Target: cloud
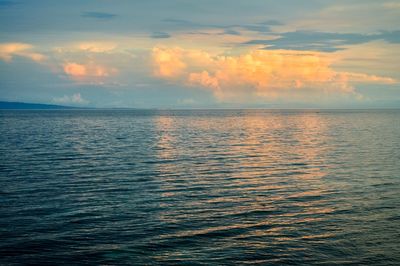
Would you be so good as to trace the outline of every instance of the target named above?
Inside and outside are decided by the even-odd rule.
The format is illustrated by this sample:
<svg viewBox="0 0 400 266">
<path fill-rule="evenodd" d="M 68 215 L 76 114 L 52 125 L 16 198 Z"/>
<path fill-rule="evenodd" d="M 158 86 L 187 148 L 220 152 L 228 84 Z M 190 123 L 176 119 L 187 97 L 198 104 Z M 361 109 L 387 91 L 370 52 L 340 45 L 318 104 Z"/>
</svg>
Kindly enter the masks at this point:
<svg viewBox="0 0 400 266">
<path fill-rule="evenodd" d="M 191 21 L 179 19 L 167 18 L 168 19 L 163 19 L 162 21 L 167 23 L 175 25 L 180 27 L 193 29 L 194 28 L 203 28 L 204 26 L 204 24 L 192 22 Z"/>
<path fill-rule="evenodd" d="M 271 33 L 270 26 L 278 26 L 283 24 L 278 21 L 274 20 L 269 20 L 259 23 L 254 23 L 232 24 L 220 25 L 216 24 L 198 23 L 190 21 L 178 19 L 165 19 L 162 21 L 173 25 L 177 28 L 194 30 L 205 29 L 215 29 L 224 30 L 221 32 L 231 35 L 238 35 L 241 33 L 237 30 L 242 30 L 259 33 L 260 34 L 264 34 Z"/>
<path fill-rule="evenodd" d="M 400 9 L 400 3 L 398 2 L 385 2 L 384 4 L 383 2 L 383 7 L 387 9 Z"/>
<path fill-rule="evenodd" d="M 264 45 L 264 49 L 281 49 L 311 51 L 333 52 L 344 49 L 343 46 L 360 44 L 370 42 L 376 40 L 384 40 L 391 43 L 400 43 L 400 31 L 384 31 L 374 34 L 343 33 L 322 32 L 308 31 L 295 31 L 293 32 L 288 32 L 280 34 L 279 38 L 272 40 L 263 40 L 261 39 L 248 41 L 243 44 L 250 45 Z"/>
<path fill-rule="evenodd" d="M 53 102 L 61 104 L 87 104 L 90 102 L 83 98 L 82 97 L 80 93 L 76 93 L 70 96 L 65 95 L 62 97 L 57 97 L 53 98 Z"/>
<path fill-rule="evenodd" d="M 283 25 L 283 23 L 279 21 L 275 20 L 269 20 L 259 23 L 260 24 L 268 25 L 273 26 L 278 26 Z"/>
<path fill-rule="evenodd" d="M 95 53 L 106 53 L 114 50 L 117 46 L 117 44 L 112 42 L 106 41 L 94 41 L 90 42 L 81 42 L 76 44 L 75 46 L 78 50 Z"/>
<path fill-rule="evenodd" d="M 400 30 L 396 30 L 398 31 L 382 31 L 380 34 L 380 38 L 378 38 L 386 41 L 390 43 L 400 43 Z"/>
<path fill-rule="evenodd" d="M 231 29 L 228 29 L 224 30 L 223 34 L 232 35 L 240 35 L 242 34 L 238 31 Z"/>
<path fill-rule="evenodd" d="M 186 68 L 186 64 L 183 62 L 184 50 L 180 48 L 172 48 L 167 50 L 159 47 L 154 47 L 152 55 L 155 68 L 154 72 L 156 76 L 170 78 L 168 77 L 173 77 L 180 76 Z"/>
<path fill-rule="evenodd" d="M 88 18 L 92 18 L 100 20 L 110 20 L 116 18 L 117 16 L 116 14 L 101 12 L 84 12 L 83 14 L 82 12 L 82 17 Z"/>
<path fill-rule="evenodd" d="M 260 33 L 271 33 L 271 31 L 270 27 L 267 26 L 262 24 L 258 24 L 254 25 L 236 25 L 236 27 L 242 28 L 246 30 L 255 32 Z"/>
<path fill-rule="evenodd" d="M 152 56 L 154 69 L 154 73 L 156 76 L 168 78 L 175 78 L 185 74 L 189 67 L 198 65 L 205 66 L 209 66 L 213 64 L 213 60 L 210 54 L 201 50 L 193 49 L 189 50 L 178 47 L 169 48 L 163 47 L 154 47 L 152 51 Z"/>
<path fill-rule="evenodd" d="M 151 36 L 149 37 L 156 39 L 170 38 L 171 36 L 170 34 L 163 32 L 153 32 Z"/>
<path fill-rule="evenodd" d="M 0 43 L 0 59 L 9 62 L 13 59 L 14 56 L 19 56 L 31 59 L 32 60 L 38 62 L 42 61 L 46 58 L 44 55 L 32 51 L 33 47 L 32 45 L 24 43 Z"/>
<path fill-rule="evenodd" d="M 356 94 L 353 84 L 362 83 L 377 83 L 390 84 L 397 83 L 394 79 L 361 73 L 343 72 L 336 71 L 330 66 L 335 59 L 328 56 L 329 54 L 309 51 L 305 52 L 289 50 L 253 50 L 237 56 L 213 55 L 201 50 L 190 50 L 177 47 L 173 48 L 165 47 L 154 47 L 153 52 L 154 74 L 159 77 L 174 83 L 205 88 L 211 91 L 219 101 L 242 101 L 258 99 L 278 99 L 288 97 L 306 97 L 313 94 Z"/>
<path fill-rule="evenodd" d="M 400 44 L 390 43 L 380 40 L 358 45 L 352 45 L 346 46 L 344 50 L 334 53 L 338 58 L 338 64 L 334 64 L 336 68 L 342 71 L 365 73 L 373 75 L 391 76 L 400 79 L 399 71 L 400 67 Z"/>
<path fill-rule="evenodd" d="M 391 2 L 381 1 L 365 0 L 363 1 L 326 1 L 316 9 L 309 12 L 305 12 L 299 16 L 287 21 L 287 22 L 282 28 L 293 30 L 317 31 L 351 33 L 351 32 L 368 33 L 376 33 L 383 29 L 388 30 L 399 30 L 398 16 L 400 15 L 397 1 L 389 1 Z"/>
<path fill-rule="evenodd" d="M 107 77 L 115 75 L 118 71 L 114 68 L 100 65 L 92 61 L 86 63 L 82 64 L 73 62 L 65 62 L 62 67 L 65 74 L 66 74 L 72 79 L 79 82 L 84 83 L 102 84 Z"/>
</svg>

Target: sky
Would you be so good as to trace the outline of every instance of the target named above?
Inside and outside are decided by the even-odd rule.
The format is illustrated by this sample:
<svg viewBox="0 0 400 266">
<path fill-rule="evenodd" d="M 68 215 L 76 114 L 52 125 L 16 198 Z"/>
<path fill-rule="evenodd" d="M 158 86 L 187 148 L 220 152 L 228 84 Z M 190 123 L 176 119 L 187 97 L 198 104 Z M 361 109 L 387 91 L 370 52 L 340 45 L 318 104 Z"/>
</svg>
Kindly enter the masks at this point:
<svg viewBox="0 0 400 266">
<path fill-rule="evenodd" d="M 151 0 L 141 1 L 107 0 L 30 1 L 16 0 L 0 0 L 0 100 L 67 105 L 80 107 L 165 108 L 400 108 L 400 1 L 390 0 L 244 0 L 240 1 L 232 0 Z"/>
</svg>

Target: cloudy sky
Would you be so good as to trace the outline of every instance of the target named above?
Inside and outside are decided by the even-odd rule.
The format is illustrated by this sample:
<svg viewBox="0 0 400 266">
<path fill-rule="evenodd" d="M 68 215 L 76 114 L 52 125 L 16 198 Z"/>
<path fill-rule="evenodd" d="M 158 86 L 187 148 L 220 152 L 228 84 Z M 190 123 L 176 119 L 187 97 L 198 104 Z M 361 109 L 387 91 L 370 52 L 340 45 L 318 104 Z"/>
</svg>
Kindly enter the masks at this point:
<svg viewBox="0 0 400 266">
<path fill-rule="evenodd" d="M 0 0 L 0 100 L 83 106 L 104 107 L 165 108 L 229 108 L 240 107 L 295 108 L 303 107 L 320 108 L 353 108 L 400 107 L 400 1 L 352 0 L 241 0 L 198 0 L 148 0 L 144 1 L 112 0 L 25 1 L 21 0 Z"/>
</svg>

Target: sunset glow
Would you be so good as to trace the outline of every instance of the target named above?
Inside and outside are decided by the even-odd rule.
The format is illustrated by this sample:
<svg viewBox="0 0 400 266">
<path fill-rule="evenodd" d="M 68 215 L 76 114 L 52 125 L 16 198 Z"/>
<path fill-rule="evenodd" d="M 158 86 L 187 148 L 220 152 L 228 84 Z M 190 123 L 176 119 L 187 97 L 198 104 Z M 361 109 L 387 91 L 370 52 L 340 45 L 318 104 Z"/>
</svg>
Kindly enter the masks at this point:
<svg viewBox="0 0 400 266">
<path fill-rule="evenodd" d="M 239 2 L 229 2 L 228 7 L 221 2 L 210 5 L 194 2 L 192 10 L 202 9 L 208 16 L 200 16 L 186 12 L 183 7 L 169 2 L 151 1 L 150 7 L 143 3 L 123 1 L 108 11 L 109 4 L 104 4 L 102 12 L 97 12 L 94 4 L 83 5 L 80 9 L 74 9 L 64 3 L 48 6 L 50 10 L 45 17 L 29 2 L 17 5 L 4 4 L 0 11 L 3 15 L 1 26 L 3 33 L 0 39 L 1 95 L 3 100 L 38 101 L 35 95 L 42 95 L 41 101 L 52 103 L 53 99 L 78 93 L 90 100 L 91 106 L 104 107 L 146 107 L 193 108 L 210 106 L 217 107 L 294 107 L 298 106 L 319 107 L 396 107 L 400 102 L 399 80 L 400 54 L 399 6 L 393 2 L 355 1 L 338 4 L 332 1 L 324 2 L 313 0 L 308 5 L 288 0 L 288 5 L 256 1 L 244 6 Z M 36 93 L 6 72 L 34 77 Z M 57 84 L 57 89 L 40 94 L 41 83 Z M 381 18 L 372 22 L 367 16 L 358 16 L 357 9 Z M 158 11 L 151 19 L 145 16 L 154 3 Z M 34 31 L 26 27 L 34 20 L 37 25 Z M 161 92 L 165 97 L 153 98 Z M 65 16 L 56 15 L 65 12 Z M 14 20 L 18 16 L 22 21 Z M 232 18 L 231 13 L 238 14 Z"/>
<path fill-rule="evenodd" d="M 360 265 L 383 266 L 400 264 L 400 0 L 56 0 L 0 0 L 0 265 L 268 265 Z"/>
</svg>

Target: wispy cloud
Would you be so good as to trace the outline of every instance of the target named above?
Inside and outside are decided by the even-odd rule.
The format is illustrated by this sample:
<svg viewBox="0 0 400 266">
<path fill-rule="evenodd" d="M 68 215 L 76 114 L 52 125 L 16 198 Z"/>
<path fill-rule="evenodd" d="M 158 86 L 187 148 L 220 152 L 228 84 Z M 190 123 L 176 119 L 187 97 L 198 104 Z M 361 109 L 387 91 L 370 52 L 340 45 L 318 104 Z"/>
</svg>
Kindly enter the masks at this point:
<svg viewBox="0 0 400 266">
<path fill-rule="evenodd" d="M 260 39 L 248 41 L 243 44 L 250 45 L 264 45 L 266 49 L 279 49 L 302 50 L 308 50 L 328 52 L 333 52 L 344 49 L 343 46 L 348 45 L 352 45 L 365 43 L 376 40 L 384 40 L 391 43 L 400 43 L 400 31 L 383 31 L 379 33 L 373 34 L 343 33 L 320 32 L 308 31 L 296 31 L 294 32 L 288 32 L 280 34 L 279 37 L 273 40 L 266 40 Z"/>
<path fill-rule="evenodd" d="M 400 2 L 387 2 L 383 3 L 384 8 L 391 9 L 400 9 Z"/>
<path fill-rule="evenodd" d="M 164 19 L 163 22 L 174 25 L 176 27 L 182 29 L 190 30 L 209 29 L 218 29 L 222 30 L 228 34 L 233 34 L 238 35 L 239 30 L 243 30 L 263 34 L 271 33 L 271 26 L 277 26 L 282 24 L 278 21 L 274 20 L 268 20 L 263 22 L 257 23 L 230 24 L 222 25 L 215 24 L 199 23 L 191 21 L 179 19 Z"/>
<path fill-rule="evenodd" d="M 258 23 L 261 24 L 272 26 L 278 26 L 283 25 L 283 23 L 277 20 L 268 20 Z"/>
<path fill-rule="evenodd" d="M 241 35 L 241 33 L 239 31 L 231 29 L 228 29 L 224 30 L 223 34 L 232 35 Z"/>
<path fill-rule="evenodd" d="M 115 14 L 103 12 L 96 12 L 90 11 L 92 12 L 86 12 L 82 13 L 82 17 L 89 18 L 91 18 L 101 20 L 110 20 L 115 18 L 118 16 Z"/>
<path fill-rule="evenodd" d="M 117 46 L 117 44 L 113 42 L 107 41 L 89 41 L 85 42 L 80 42 L 75 44 L 74 47 L 75 48 L 79 49 L 78 50 L 95 53 L 105 53 L 113 51 Z"/>
<path fill-rule="evenodd" d="M 161 39 L 170 38 L 171 36 L 171 35 L 165 32 L 154 32 L 149 36 L 152 38 L 157 39 Z"/>
</svg>

